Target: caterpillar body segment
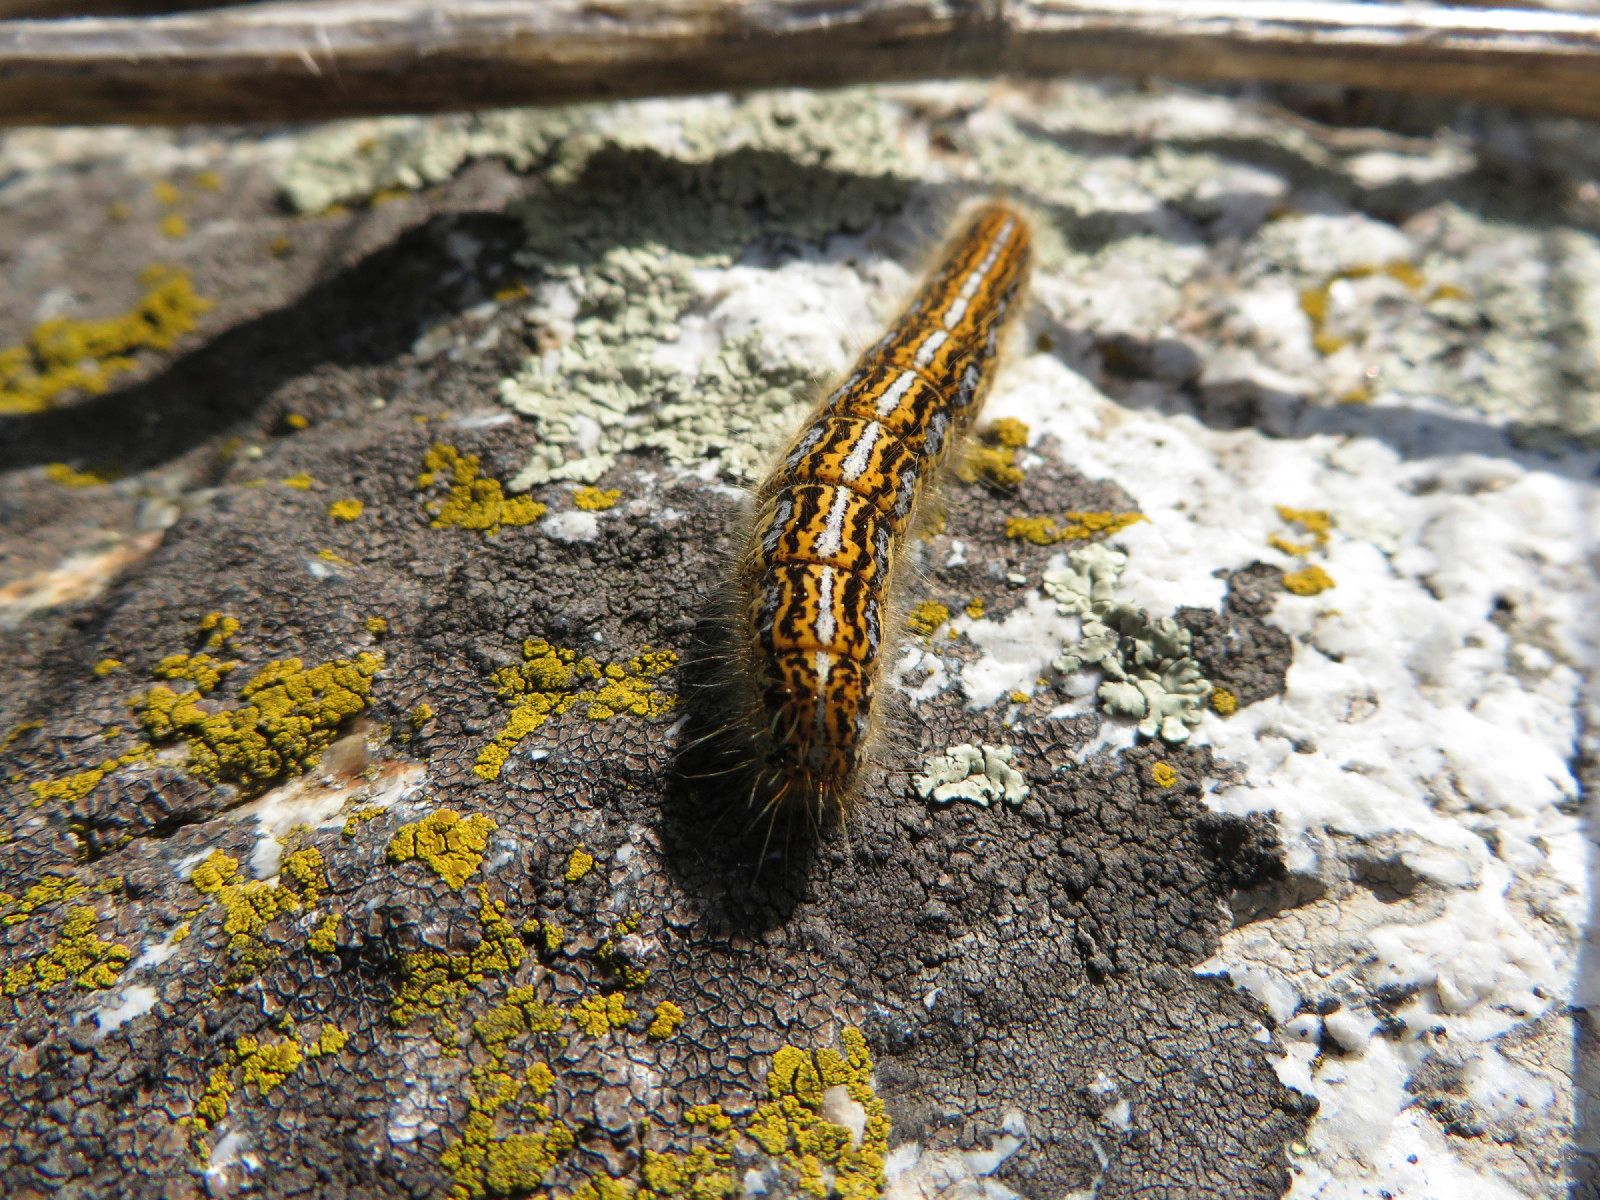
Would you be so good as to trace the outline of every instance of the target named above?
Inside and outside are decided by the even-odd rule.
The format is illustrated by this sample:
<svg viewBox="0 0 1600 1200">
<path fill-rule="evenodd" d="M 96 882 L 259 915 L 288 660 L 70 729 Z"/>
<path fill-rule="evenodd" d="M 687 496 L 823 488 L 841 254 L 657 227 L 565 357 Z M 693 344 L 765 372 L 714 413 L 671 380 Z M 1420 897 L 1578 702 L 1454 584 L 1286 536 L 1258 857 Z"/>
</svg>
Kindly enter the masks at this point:
<svg viewBox="0 0 1600 1200">
<path fill-rule="evenodd" d="M 770 806 L 807 805 L 817 817 L 845 811 L 856 775 L 869 756 L 882 723 L 879 693 L 891 630 L 900 622 L 893 602 L 909 536 L 952 449 L 977 419 L 1009 319 L 1017 309 L 1030 264 L 1030 234 L 1024 216 L 1004 203 L 989 203 L 968 216 L 905 309 L 806 420 L 756 492 L 754 520 L 736 571 L 736 652 L 756 754 L 756 796 Z"/>
</svg>

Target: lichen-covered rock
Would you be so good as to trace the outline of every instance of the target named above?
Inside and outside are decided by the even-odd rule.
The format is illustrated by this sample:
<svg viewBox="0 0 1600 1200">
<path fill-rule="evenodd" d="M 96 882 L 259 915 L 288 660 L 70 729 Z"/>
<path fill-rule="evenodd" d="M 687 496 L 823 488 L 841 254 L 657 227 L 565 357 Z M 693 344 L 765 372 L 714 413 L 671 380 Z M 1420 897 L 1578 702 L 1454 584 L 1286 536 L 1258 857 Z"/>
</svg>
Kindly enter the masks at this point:
<svg viewBox="0 0 1600 1200">
<path fill-rule="evenodd" d="M 0 136 L 0 217 L 12 303 L 0 306 L 0 386 L 30 397 L 2 419 L 0 779 L 0 1190 L 17 1195 L 372 1197 L 1070 1196 L 1549 1195 L 1587 1179 L 1562 1148 L 1594 1139 L 1579 1098 L 1596 1089 L 1580 976 L 1585 802 L 1596 755 L 1580 743 L 1596 401 L 1596 213 L 1559 127 L 1491 113 L 1483 137 L 1322 126 L 1277 99 L 1069 83 L 1026 88 L 950 85 L 372 122 L 268 138 L 115 131 Z M 811 397 L 895 303 L 955 204 L 1002 187 L 1033 211 L 1042 252 L 1030 310 L 979 437 L 926 530 L 893 671 L 892 732 L 845 830 L 757 822 L 694 744 L 718 713 L 714 630 L 751 480 Z M 124 314 L 145 312 L 153 238 L 175 303 L 130 340 Z M 69 378 L 49 332 L 120 329 Z M 1515 181 L 1521 170 L 1568 184 L 1566 208 Z"/>
</svg>

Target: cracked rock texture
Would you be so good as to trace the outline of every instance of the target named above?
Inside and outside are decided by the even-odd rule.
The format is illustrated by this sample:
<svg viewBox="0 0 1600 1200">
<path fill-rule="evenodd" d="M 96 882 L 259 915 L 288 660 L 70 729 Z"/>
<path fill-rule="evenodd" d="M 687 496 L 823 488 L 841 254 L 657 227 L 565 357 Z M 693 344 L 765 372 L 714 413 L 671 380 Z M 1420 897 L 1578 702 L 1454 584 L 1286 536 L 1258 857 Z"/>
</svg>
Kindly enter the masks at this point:
<svg viewBox="0 0 1600 1200">
<path fill-rule="evenodd" d="M 306 132 L 21 131 L 0 136 L 0 471 L 0 753 L 0 1185 L 12 1196 L 702 1196 L 750 1193 L 917 1197 L 1534 1197 L 1596 1194 L 1589 920 L 1596 433 L 1600 426 L 1600 145 L 1591 127 L 1318 92 L 1229 94 L 1069 83 L 1033 87 L 945 85 L 354 123 Z M 1030 307 L 988 410 L 1027 425 L 1011 482 L 951 480 L 905 601 L 923 615 L 893 656 L 893 734 L 845 828 L 754 827 L 735 787 L 699 772 L 690 734 L 715 717 L 714 627 L 750 481 L 812 395 L 892 310 L 955 207 L 1001 187 L 1034 212 L 1042 251 Z M 1040 581 L 1106 532 L 1127 558 L 1117 598 L 1186 629 L 1207 707 L 1183 745 L 1147 738 L 1096 703 L 1100 671 L 1051 668 L 1082 631 Z M 930 804 L 913 779 L 959 744 L 1007 747 L 1028 791 L 1019 805 Z M 175 343 L 112 353 L 105 321 L 143 311 L 151 263 L 180 268 L 204 305 Z M 89 363 L 107 378 L 35 403 L 49 371 Z M 1060 538 L 1007 536 L 1013 517 L 1050 518 Z"/>
</svg>

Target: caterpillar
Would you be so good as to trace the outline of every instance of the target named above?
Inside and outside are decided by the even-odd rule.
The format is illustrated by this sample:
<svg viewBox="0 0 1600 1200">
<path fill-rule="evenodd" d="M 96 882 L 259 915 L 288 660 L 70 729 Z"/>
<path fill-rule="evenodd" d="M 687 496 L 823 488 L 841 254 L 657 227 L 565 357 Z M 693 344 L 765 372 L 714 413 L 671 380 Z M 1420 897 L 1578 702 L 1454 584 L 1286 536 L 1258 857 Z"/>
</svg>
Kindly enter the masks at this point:
<svg viewBox="0 0 1600 1200">
<path fill-rule="evenodd" d="M 753 792 L 771 813 L 798 803 L 816 818 L 842 815 L 848 807 L 854 781 L 881 739 L 883 704 L 875 703 L 898 614 L 894 600 L 904 570 L 908 538 L 948 456 L 978 417 L 1009 316 L 1017 309 L 1031 259 L 1031 237 L 1025 217 L 1009 205 L 991 201 L 966 218 L 902 313 L 805 420 L 754 495 L 754 516 L 734 570 L 734 652 L 745 718 L 755 751 Z"/>
</svg>

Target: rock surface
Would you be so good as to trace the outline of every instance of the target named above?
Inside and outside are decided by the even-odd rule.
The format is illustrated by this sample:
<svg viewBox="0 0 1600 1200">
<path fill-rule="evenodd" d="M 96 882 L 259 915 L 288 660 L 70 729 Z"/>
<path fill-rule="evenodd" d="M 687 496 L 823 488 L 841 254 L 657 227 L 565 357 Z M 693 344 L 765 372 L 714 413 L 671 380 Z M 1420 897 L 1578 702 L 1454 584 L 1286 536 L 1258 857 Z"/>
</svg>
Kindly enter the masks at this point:
<svg viewBox="0 0 1600 1200">
<path fill-rule="evenodd" d="M 1596 1194 L 1588 886 L 1593 852 L 1596 439 L 1600 432 L 1600 146 L 1592 127 L 1319 94 L 1239 94 L 1071 84 L 931 86 L 355 123 L 300 133 L 15 132 L 0 138 L 0 348 L 0 643 L 10 668 L 0 700 L 1 1183 L 8 1195 L 553 1196 L 788 1194 L 917 1197 L 1522 1197 Z M 946 491 L 907 601 L 891 747 L 844 828 L 766 833 L 685 745 L 709 699 L 697 684 L 750 483 L 811 398 L 891 312 L 962 200 L 1000 189 L 1034 212 L 1041 251 L 1029 312 L 987 410 L 995 424 Z M 964 747 L 995 767 L 966 804 L 924 798 Z"/>
</svg>

